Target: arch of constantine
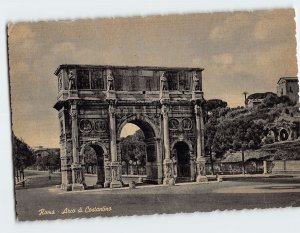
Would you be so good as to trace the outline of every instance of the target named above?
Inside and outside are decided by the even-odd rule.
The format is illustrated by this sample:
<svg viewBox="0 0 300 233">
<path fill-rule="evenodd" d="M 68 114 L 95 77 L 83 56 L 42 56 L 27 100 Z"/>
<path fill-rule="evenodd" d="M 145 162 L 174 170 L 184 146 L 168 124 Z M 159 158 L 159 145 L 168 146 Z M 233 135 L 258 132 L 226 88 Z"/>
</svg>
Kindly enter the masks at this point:
<svg viewBox="0 0 300 233">
<path fill-rule="evenodd" d="M 62 179 L 62 188 L 66 190 L 82 190 L 86 186 L 83 168 L 85 164 L 85 148 L 89 146 L 93 148 L 97 155 L 97 184 L 102 187 L 118 188 L 122 186 L 120 142 L 122 128 L 128 123 L 136 124 L 144 133 L 146 146 L 146 170 L 147 180 L 160 184 L 174 185 L 177 177 L 189 181 L 206 181 L 205 170 L 203 123 L 202 105 L 204 101 L 202 87 L 202 68 L 143 67 L 136 67 L 80 65 L 60 65 L 55 72 L 58 80 L 58 94 L 56 103 L 54 107 L 58 112 L 60 127 L 60 140 Z"/>
</svg>

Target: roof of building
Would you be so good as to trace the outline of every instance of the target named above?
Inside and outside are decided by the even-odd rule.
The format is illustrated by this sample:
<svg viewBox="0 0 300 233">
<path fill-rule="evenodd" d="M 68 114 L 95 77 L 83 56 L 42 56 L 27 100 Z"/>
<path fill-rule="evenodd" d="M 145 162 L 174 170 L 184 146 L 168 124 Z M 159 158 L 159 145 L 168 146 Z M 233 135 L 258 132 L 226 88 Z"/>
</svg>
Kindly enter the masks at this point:
<svg viewBox="0 0 300 233">
<path fill-rule="evenodd" d="M 280 78 L 277 83 L 277 84 L 282 80 L 293 81 L 297 81 L 298 83 L 298 77 L 280 77 Z"/>
<path fill-rule="evenodd" d="M 272 95 L 277 96 L 275 93 L 271 92 L 266 92 L 264 93 L 254 93 L 248 96 L 247 99 L 247 100 L 252 99 L 263 99 L 267 97 L 268 95 Z"/>
<path fill-rule="evenodd" d="M 193 71 L 203 71 L 204 69 L 205 68 L 195 67 L 168 67 L 148 66 L 124 66 L 104 65 L 95 65 L 67 64 L 63 64 L 58 66 L 54 73 L 57 76 L 61 69 L 66 68 L 87 68 L 85 69 L 91 68 L 95 68 L 114 69 L 112 68 L 119 69 L 142 69 L 147 70 L 166 71 L 178 71 L 182 70 Z"/>
<path fill-rule="evenodd" d="M 59 148 L 47 148 L 40 146 L 33 148 L 34 153 L 35 152 L 42 151 L 58 151 L 61 149 Z"/>
</svg>

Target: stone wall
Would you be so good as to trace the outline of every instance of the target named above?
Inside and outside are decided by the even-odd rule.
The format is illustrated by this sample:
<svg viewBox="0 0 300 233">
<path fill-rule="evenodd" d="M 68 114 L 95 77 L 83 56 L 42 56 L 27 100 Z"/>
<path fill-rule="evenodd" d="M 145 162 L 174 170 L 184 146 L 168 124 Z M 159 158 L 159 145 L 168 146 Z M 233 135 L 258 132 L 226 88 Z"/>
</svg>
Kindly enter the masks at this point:
<svg viewBox="0 0 300 233">
<path fill-rule="evenodd" d="M 276 160 L 278 161 L 273 161 L 273 164 L 272 173 L 300 173 L 300 160 Z"/>
<path fill-rule="evenodd" d="M 235 174 L 242 174 L 243 171 L 242 166 L 242 162 L 228 162 L 224 163 L 217 162 L 213 163 L 214 169 L 214 174 L 234 175 Z M 263 165 L 263 161 L 255 160 L 253 161 L 246 161 L 245 164 L 245 174 L 263 174 L 264 170 Z M 211 175 L 212 173 L 211 165 L 208 161 L 208 163 L 206 163 L 206 170 L 207 174 Z M 271 161 L 267 161 L 267 169 L 268 173 L 272 173 L 272 163 Z"/>
</svg>

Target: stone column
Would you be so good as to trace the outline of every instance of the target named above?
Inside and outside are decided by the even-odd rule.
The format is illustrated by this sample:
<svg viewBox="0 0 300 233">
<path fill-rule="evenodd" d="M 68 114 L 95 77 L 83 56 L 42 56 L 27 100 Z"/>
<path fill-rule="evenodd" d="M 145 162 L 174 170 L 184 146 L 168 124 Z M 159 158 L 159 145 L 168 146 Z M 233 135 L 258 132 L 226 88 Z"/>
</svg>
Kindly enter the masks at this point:
<svg viewBox="0 0 300 233">
<path fill-rule="evenodd" d="M 61 189 L 66 190 L 71 190 L 72 188 L 72 180 L 70 184 L 69 182 L 68 177 L 68 172 L 70 172 L 72 173 L 71 167 L 67 165 L 67 145 L 66 138 L 65 119 L 65 111 L 64 106 L 59 112 L 59 118 L 61 134 L 60 137 L 60 150 L 61 170 Z"/>
<path fill-rule="evenodd" d="M 111 179 L 110 188 L 117 188 L 122 187 L 121 178 L 121 165 L 117 158 L 117 152 L 116 133 L 116 126 L 115 113 L 115 109 L 114 102 L 111 101 L 109 104 L 109 112 L 110 132 L 110 145 L 111 165 Z"/>
<path fill-rule="evenodd" d="M 80 162 L 78 156 L 78 133 L 77 114 L 77 107 L 76 103 L 75 103 L 71 105 L 71 109 L 70 111 L 72 119 L 72 155 L 73 160 L 71 168 L 72 170 L 72 182 L 73 182 L 72 186 L 72 190 L 83 190 L 84 188 L 83 183 L 84 179 L 83 178 L 83 174 Z"/>
<path fill-rule="evenodd" d="M 163 165 L 164 171 L 164 177 L 163 184 L 166 185 L 175 185 L 173 170 L 173 162 L 170 158 L 170 148 L 169 137 L 169 133 L 168 120 L 169 122 L 168 115 L 168 110 L 169 112 L 168 106 L 164 104 L 162 107 L 163 123 L 163 131 L 164 157 Z"/>
<path fill-rule="evenodd" d="M 155 140 L 156 153 L 157 163 L 157 182 L 158 184 L 162 184 L 163 182 L 163 167 L 162 165 L 163 163 L 162 159 L 161 140 L 157 138 Z"/>
<path fill-rule="evenodd" d="M 204 124 L 203 119 L 202 106 L 200 105 L 195 105 L 196 125 L 196 153 L 197 177 L 196 181 L 199 182 L 206 182 L 207 180 L 205 168 L 205 161 L 204 136 Z"/>
</svg>

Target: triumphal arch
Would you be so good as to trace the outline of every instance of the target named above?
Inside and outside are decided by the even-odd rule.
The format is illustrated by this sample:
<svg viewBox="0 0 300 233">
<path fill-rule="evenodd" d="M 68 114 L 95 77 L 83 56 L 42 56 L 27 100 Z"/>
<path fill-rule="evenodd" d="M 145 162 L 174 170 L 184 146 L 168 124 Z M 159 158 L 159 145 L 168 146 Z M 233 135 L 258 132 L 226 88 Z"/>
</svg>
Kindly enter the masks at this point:
<svg viewBox="0 0 300 233">
<path fill-rule="evenodd" d="M 142 67 L 113 66 L 101 65 L 60 65 L 55 72 L 58 82 L 58 94 L 56 103 L 54 107 L 58 112 L 60 127 L 61 164 L 62 178 L 62 188 L 66 190 L 82 190 L 86 186 L 83 168 L 85 164 L 85 148 L 89 146 L 95 150 L 98 158 L 97 166 L 97 184 L 101 187 L 119 188 L 123 186 L 121 168 L 122 157 L 119 144 L 121 131 L 125 124 L 132 123 L 136 125 L 144 132 L 147 156 L 146 161 L 146 170 L 147 180 L 160 184 L 173 185 L 181 178 L 188 180 L 201 182 L 207 180 L 205 174 L 204 141 L 202 105 L 204 101 L 202 87 L 202 68 Z"/>
</svg>

